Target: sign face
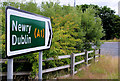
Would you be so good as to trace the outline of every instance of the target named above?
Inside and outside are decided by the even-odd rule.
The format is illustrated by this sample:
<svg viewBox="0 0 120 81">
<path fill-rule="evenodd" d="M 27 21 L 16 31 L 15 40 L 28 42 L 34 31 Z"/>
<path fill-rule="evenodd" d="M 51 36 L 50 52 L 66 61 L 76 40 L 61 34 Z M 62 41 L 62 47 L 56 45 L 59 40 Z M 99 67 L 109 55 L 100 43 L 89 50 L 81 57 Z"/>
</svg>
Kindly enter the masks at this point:
<svg viewBox="0 0 120 81">
<path fill-rule="evenodd" d="M 42 50 L 49 49 L 51 45 L 52 35 L 52 29 L 50 19 L 46 17 L 39 15 L 35 14 L 25 11 L 11 7 L 8 6 L 6 9 L 6 51 L 7 57 L 12 57 L 17 55 L 21 55 L 21 54 L 33 52 Z"/>
</svg>

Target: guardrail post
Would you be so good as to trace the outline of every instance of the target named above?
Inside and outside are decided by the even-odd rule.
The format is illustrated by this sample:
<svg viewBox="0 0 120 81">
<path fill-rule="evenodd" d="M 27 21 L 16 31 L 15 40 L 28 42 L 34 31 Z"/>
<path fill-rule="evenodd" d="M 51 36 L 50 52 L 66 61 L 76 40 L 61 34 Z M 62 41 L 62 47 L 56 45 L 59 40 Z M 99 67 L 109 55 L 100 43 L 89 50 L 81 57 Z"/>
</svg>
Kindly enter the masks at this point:
<svg viewBox="0 0 120 81">
<path fill-rule="evenodd" d="M 85 51 L 85 61 L 86 65 L 85 63 L 86 67 L 88 64 L 88 54 L 86 49 Z"/>
<path fill-rule="evenodd" d="M 71 55 L 71 73 L 72 77 L 74 74 L 74 70 L 75 64 L 74 66 L 75 62 L 75 56 L 73 52 Z"/>
<path fill-rule="evenodd" d="M 94 49 L 94 55 L 93 59 L 94 57 L 94 62 L 97 60 L 95 59 L 96 53 L 96 49 Z"/>
</svg>

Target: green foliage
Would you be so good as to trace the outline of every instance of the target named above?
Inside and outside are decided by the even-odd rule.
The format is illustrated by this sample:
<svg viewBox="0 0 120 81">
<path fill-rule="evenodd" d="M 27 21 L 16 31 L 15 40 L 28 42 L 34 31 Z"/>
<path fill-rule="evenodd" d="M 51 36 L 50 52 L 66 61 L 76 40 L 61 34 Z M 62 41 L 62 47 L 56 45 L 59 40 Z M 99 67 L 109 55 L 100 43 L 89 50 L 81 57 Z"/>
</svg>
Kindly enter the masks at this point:
<svg viewBox="0 0 120 81">
<path fill-rule="evenodd" d="M 88 8 L 92 7 L 96 12 L 95 11 L 95 15 L 100 17 L 102 21 L 103 28 L 105 33 L 105 35 L 102 39 L 106 40 L 105 39 L 107 40 L 116 38 L 120 38 L 120 34 L 119 29 L 120 31 L 119 25 L 120 27 L 120 23 L 119 20 L 120 22 L 120 17 L 117 15 L 115 15 L 115 11 L 106 6 L 100 7 L 98 5 L 94 5 L 90 4 L 90 5 L 85 4 L 83 5 L 77 5 L 77 9 L 80 8 L 81 8 L 84 13 Z"/>
<path fill-rule="evenodd" d="M 120 17 L 118 15 L 114 15 L 114 20 L 113 18 L 114 26 L 113 33 L 115 34 L 112 34 L 112 38 L 116 38 L 119 39 L 120 37 L 120 27 L 119 29 L 120 25 Z"/>
<path fill-rule="evenodd" d="M 85 42 L 85 43 L 90 44 L 90 42 L 94 43 L 95 45 L 100 46 L 99 41 L 101 40 L 99 39 L 103 37 L 102 36 L 105 34 L 101 32 L 103 31 L 103 29 L 101 24 L 102 24 L 101 20 L 98 16 L 96 17 L 95 15 L 96 11 L 91 8 L 89 8 L 86 10 L 87 11 L 82 14 L 82 19 L 81 17 L 82 21 L 82 26 L 85 32 L 86 32 L 85 39 L 86 37 Z M 88 48 L 90 46 L 89 45 L 86 46 L 88 46 L 87 48 L 90 49 Z"/>
<path fill-rule="evenodd" d="M 30 2 L 24 3 L 7 2 L 3 2 L 2 5 L 3 14 L 2 15 L 2 25 L 3 31 L 2 29 L 3 34 L 2 35 L 3 41 L 2 45 L 3 49 L 3 55 L 5 55 L 5 7 L 8 6 L 12 6 L 16 8 L 19 8 L 23 10 L 38 14 L 46 16 L 51 18 L 52 27 L 53 35 L 52 44 L 50 50 L 45 50 L 43 54 L 43 59 L 46 59 L 50 57 L 56 58 L 61 55 L 69 55 L 72 53 L 84 52 L 84 49 L 90 50 L 91 46 L 90 43 L 92 43 L 98 46 L 100 45 L 100 37 L 101 39 L 104 34 L 102 32 L 103 30 L 101 20 L 97 15 L 96 17 L 96 12 L 92 7 L 87 9 L 86 11 L 82 12 L 82 9 L 79 7 L 75 8 L 70 6 L 61 6 L 60 7 L 59 2 L 53 3 L 54 2 L 47 3 L 49 2 L 44 3 L 44 1 L 41 5 L 41 7 L 38 6 L 37 3 Z M 26 59 L 30 61 L 31 64 L 32 62 L 32 72 L 34 76 L 32 77 L 34 77 L 37 72 L 38 74 L 38 59 L 39 55 L 38 52 L 36 53 L 34 53 L 27 55 L 16 57 L 13 59 Z M 43 62 L 43 69 L 46 69 L 60 66 L 70 64 L 70 59 L 61 59 L 63 60 L 59 60 L 47 61 Z M 82 57 L 76 57 L 76 62 L 81 60 L 85 58 Z M 16 71 L 20 71 L 22 68 L 23 67 L 19 67 Z M 68 71 L 69 73 L 69 69 L 68 67 Z"/>
<path fill-rule="evenodd" d="M 102 8 L 101 9 L 99 13 L 101 13 L 99 15 L 102 20 L 103 27 L 106 35 L 105 38 L 106 39 L 113 39 L 114 37 L 113 38 L 114 34 L 115 31 L 113 30 L 115 29 L 114 22 L 114 14 L 115 12 L 106 6 L 105 6 Z"/>
</svg>

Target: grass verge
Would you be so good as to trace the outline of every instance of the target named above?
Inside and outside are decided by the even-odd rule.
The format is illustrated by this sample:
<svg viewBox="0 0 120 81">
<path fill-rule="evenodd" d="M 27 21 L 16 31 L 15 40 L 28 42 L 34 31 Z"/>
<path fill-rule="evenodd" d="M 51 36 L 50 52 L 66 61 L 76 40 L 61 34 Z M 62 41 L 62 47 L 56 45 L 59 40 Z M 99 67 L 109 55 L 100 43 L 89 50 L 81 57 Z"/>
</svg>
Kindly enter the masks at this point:
<svg viewBox="0 0 120 81">
<path fill-rule="evenodd" d="M 112 40 L 101 40 L 101 42 L 120 42 L 120 39 L 114 39 Z"/>
<path fill-rule="evenodd" d="M 81 71 L 80 71 L 72 77 L 65 78 L 68 79 L 118 79 L 118 57 L 106 56 L 102 56 L 99 61 L 95 63 L 93 61 L 91 65 L 92 66 L 86 67 Z"/>
</svg>

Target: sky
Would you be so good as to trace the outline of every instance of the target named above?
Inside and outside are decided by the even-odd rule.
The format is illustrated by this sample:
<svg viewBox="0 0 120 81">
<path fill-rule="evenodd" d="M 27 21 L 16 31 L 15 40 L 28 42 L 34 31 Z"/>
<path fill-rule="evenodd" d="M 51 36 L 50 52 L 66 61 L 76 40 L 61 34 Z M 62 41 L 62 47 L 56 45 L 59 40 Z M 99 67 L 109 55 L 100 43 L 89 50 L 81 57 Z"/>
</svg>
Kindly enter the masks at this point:
<svg viewBox="0 0 120 81">
<path fill-rule="evenodd" d="M 118 3 L 120 0 L 75 0 L 76 4 L 76 5 L 87 4 L 93 4 L 101 6 L 107 6 L 111 8 L 113 11 L 114 9 L 117 15 L 118 13 Z M 71 4 L 69 5 L 74 6 L 74 0 L 32 0 L 33 1 L 35 1 L 39 4 L 41 4 L 42 1 L 44 2 L 47 1 L 53 1 L 51 2 L 59 1 L 60 3 L 60 5 L 66 5 Z M 25 1 L 25 0 L 8 0 L 11 1 Z M 1 1 L 9 1 L 7 0 L 0 0 Z M 27 0 L 26 1 L 31 1 L 29 0 Z"/>
<path fill-rule="evenodd" d="M 75 0 L 76 1 L 76 5 L 87 4 L 93 4 L 101 6 L 107 6 L 111 8 L 113 11 L 114 9 L 117 15 L 118 13 L 118 3 L 120 0 Z M 66 5 L 70 4 L 72 7 L 74 4 L 74 0 L 59 0 L 60 1 L 60 5 Z M 58 0 L 34 0 L 38 3 L 41 3 L 43 1 L 54 1 L 54 2 Z M 26 0 L 28 1 L 30 0 Z"/>
</svg>

